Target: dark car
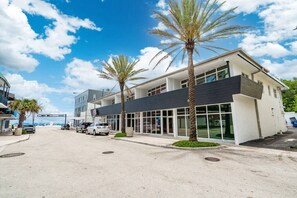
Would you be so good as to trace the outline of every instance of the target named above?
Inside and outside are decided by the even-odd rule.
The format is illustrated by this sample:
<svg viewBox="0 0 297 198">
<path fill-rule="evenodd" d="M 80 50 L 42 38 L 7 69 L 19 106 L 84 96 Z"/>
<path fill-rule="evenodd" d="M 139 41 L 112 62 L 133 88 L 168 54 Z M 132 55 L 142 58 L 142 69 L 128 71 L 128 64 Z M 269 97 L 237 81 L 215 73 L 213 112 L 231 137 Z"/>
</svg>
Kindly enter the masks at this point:
<svg viewBox="0 0 297 198">
<path fill-rule="evenodd" d="M 89 122 L 84 122 L 82 123 L 78 126 L 76 128 L 76 132 L 78 132 L 85 133 L 87 129 L 87 127 L 91 125 L 93 123 Z"/>
<path fill-rule="evenodd" d="M 62 125 L 61 128 L 61 130 L 70 130 L 70 125 L 68 124 L 64 125 Z"/>
<path fill-rule="evenodd" d="M 28 124 L 24 124 L 22 128 L 22 129 L 28 133 L 35 133 L 35 126 Z"/>
</svg>

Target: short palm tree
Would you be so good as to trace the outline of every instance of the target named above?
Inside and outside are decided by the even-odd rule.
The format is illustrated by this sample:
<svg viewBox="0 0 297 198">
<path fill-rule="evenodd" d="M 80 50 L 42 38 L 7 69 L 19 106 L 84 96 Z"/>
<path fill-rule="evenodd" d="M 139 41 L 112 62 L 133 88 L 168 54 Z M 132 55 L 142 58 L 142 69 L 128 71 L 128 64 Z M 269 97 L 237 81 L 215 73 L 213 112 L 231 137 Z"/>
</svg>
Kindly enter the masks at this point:
<svg viewBox="0 0 297 198">
<path fill-rule="evenodd" d="M 103 68 L 99 72 L 99 76 L 102 78 L 117 81 L 119 85 L 121 94 L 121 130 L 124 134 L 125 132 L 125 106 L 124 89 L 129 90 L 127 83 L 130 81 L 144 79 L 144 77 L 136 77 L 136 74 L 137 75 L 147 70 L 148 69 L 135 69 L 135 67 L 138 62 L 138 60 L 134 60 L 130 62 L 129 61 L 129 57 L 122 55 L 119 56 L 116 56 L 112 57 L 112 59 L 111 63 L 106 62 L 108 61 L 103 61 L 102 64 Z"/>
<path fill-rule="evenodd" d="M 166 30 L 156 29 L 149 30 L 151 34 L 156 35 L 167 40 L 161 44 L 165 47 L 155 55 L 152 60 L 153 60 L 165 52 L 167 52 L 166 55 L 161 57 L 155 66 L 155 67 L 159 65 L 159 63 L 171 56 L 173 56 L 172 60 L 169 64 L 167 69 L 169 68 L 179 55 L 182 55 L 182 62 L 187 54 L 188 60 L 188 74 L 189 90 L 188 94 L 189 102 L 190 126 L 189 141 L 197 141 L 195 118 L 195 81 L 193 59 L 193 54 L 195 53 L 199 55 L 199 49 L 204 49 L 216 52 L 219 50 L 226 50 L 213 44 L 214 41 L 220 39 L 227 38 L 233 35 L 243 34 L 247 27 L 244 27 L 236 25 L 228 25 L 227 23 L 237 15 L 233 15 L 234 8 L 224 12 L 220 10 L 225 2 L 219 3 L 219 0 L 180 0 L 182 1 L 174 0 L 169 0 L 169 14 L 165 15 L 159 11 L 155 11 L 154 15 L 157 20 L 165 25 Z"/>
<path fill-rule="evenodd" d="M 32 124 L 34 125 L 35 118 L 35 114 L 40 112 L 40 110 L 41 112 L 43 108 L 42 107 L 40 104 L 38 104 L 37 100 L 33 99 L 31 101 L 31 105 L 30 103 L 31 108 L 30 112 L 32 113 Z"/>
<path fill-rule="evenodd" d="M 42 111 L 42 107 L 38 104 L 37 100 L 33 99 L 32 100 L 28 99 L 17 99 L 10 103 L 9 104 L 9 108 L 14 111 L 17 111 L 19 114 L 19 120 L 18 127 L 22 129 L 23 123 L 30 114 L 31 113 L 38 113 L 41 109 Z"/>
</svg>

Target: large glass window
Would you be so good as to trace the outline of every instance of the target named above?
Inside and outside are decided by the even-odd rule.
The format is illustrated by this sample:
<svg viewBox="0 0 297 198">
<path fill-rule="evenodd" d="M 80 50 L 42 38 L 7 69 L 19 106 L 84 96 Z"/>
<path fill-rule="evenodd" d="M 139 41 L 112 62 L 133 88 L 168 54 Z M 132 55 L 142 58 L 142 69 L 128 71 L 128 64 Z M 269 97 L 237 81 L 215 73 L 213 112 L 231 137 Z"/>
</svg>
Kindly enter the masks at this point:
<svg viewBox="0 0 297 198">
<path fill-rule="evenodd" d="M 201 106 L 196 106 L 196 123 L 197 133 L 198 137 L 203 138 L 221 139 L 228 140 L 234 140 L 234 134 L 232 118 L 231 103 L 223 104 Z M 177 110 L 178 132 L 178 136 L 188 136 L 190 127 L 189 122 L 189 115 L 188 108 L 181 108 Z"/>
<path fill-rule="evenodd" d="M 208 138 L 208 134 L 207 121 L 207 116 L 205 115 L 198 115 L 196 118 L 198 133 L 198 137 L 204 138 Z"/>
<path fill-rule="evenodd" d="M 165 83 L 161 85 L 148 90 L 148 96 L 151 96 L 166 92 L 166 83 Z"/>
<path fill-rule="evenodd" d="M 228 140 L 234 140 L 234 134 L 232 118 L 232 114 L 222 114 L 222 125 L 223 135 L 223 139 Z"/>
<path fill-rule="evenodd" d="M 210 138 L 215 139 L 219 139 L 223 138 L 221 136 L 221 131 L 220 116 L 219 114 L 215 114 L 213 115 L 208 115 L 209 131 Z"/>
<path fill-rule="evenodd" d="M 196 85 L 204 84 L 205 83 L 212 82 L 218 80 L 220 80 L 231 77 L 230 76 L 230 74 L 228 65 L 227 65 L 220 67 L 216 69 L 212 70 L 202 74 L 200 74 L 195 77 Z M 181 81 L 181 87 L 183 88 L 188 87 L 188 79 L 185 79 Z"/>
<path fill-rule="evenodd" d="M 161 112 L 159 111 L 151 111 L 149 112 L 144 112 L 143 115 L 143 131 L 144 133 L 148 133 L 161 134 Z"/>
</svg>

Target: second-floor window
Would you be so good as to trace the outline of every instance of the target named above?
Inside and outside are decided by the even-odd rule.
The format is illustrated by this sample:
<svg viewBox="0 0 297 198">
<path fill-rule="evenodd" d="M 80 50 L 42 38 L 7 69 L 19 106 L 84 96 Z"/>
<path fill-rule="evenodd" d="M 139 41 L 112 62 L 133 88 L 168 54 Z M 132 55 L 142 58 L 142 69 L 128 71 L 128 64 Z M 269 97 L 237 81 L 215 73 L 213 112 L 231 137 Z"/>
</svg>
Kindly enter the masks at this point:
<svg viewBox="0 0 297 198">
<path fill-rule="evenodd" d="M 277 98 L 277 90 L 275 89 L 273 89 L 274 97 Z"/>
<path fill-rule="evenodd" d="M 126 101 L 130 101 L 135 99 L 135 94 L 133 93 L 131 93 L 126 96 Z"/>
<path fill-rule="evenodd" d="M 148 90 L 148 96 L 151 96 L 166 92 L 166 84 L 167 83 L 163 84 L 154 88 Z"/>
<path fill-rule="evenodd" d="M 214 69 L 205 73 L 201 74 L 195 76 L 195 81 L 196 85 L 202 84 L 215 81 L 218 80 L 220 80 L 231 77 L 230 76 L 229 68 L 227 65 L 220 67 L 216 69 Z M 186 79 L 181 81 L 181 88 L 189 87 L 188 86 L 188 79 Z"/>
<path fill-rule="evenodd" d="M 268 86 L 268 93 L 270 97 L 271 95 L 271 90 L 269 84 Z"/>
</svg>

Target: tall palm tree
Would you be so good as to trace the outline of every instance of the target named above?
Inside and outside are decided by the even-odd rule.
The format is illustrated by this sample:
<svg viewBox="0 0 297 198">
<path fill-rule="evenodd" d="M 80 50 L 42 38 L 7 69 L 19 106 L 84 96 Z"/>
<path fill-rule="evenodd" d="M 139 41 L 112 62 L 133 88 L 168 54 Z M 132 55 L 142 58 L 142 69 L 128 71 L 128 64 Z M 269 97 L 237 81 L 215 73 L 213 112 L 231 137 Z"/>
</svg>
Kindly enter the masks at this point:
<svg viewBox="0 0 297 198">
<path fill-rule="evenodd" d="M 134 60 L 131 62 L 129 62 L 129 57 L 122 55 L 119 56 L 116 56 L 112 57 L 112 59 L 111 63 L 106 62 L 108 61 L 103 61 L 102 63 L 103 69 L 99 71 L 99 76 L 102 78 L 117 81 L 119 85 L 121 94 L 121 130 L 124 134 L 125 132 L 125 106 L 124 89 L 129 90 L 127 83 L 130 81 L 144 79 L 144 77 L 136 77 L 136 74 L 137 75 L 147 70 L 148 69 L 135 69 L 135 67 L 138 62 L 138 60 Z"/>
<path fill-rule="evenodd" d="M 22 129 L 23 123 L 32 112 L 39 112 L 42 108 L 35 99 L 30 100 L 28 99 L 17 99 L 10 103 L 9 104 L 9 108 L 14 111 L 17 111 L 19 114 L 19 120 L 18 127 Z"/>
<path fill-rule="evenodd" d="M 161 57 L 154 68 L 159 65 L 159 63 L 171 56 L 173 56 L 172 60 L 169 64 L 167 69 L 169 68 L 179 55 L 182 55 L 182 62 L 187 54 L 188 60 L 188 72 L 189 90 L 188 94 L 190 119 L 190 128 L 189 141 L 197 141 L 195 119 L 195 81 L 193 59 L 193 54 L 195 53 L 199 55 L 199 49 L 209 50 L 217 53 L 217 50 L 224 50 L 226 49 L 214 45 L 213 42 L 218 39 L 228 38 L 232 35 L 236 35 L 244 33 L 247 27 L 244 27 L 236 25 L 230 25 L 226 24 L 237 15 L 233 15 L 235 8 L 222 12 L 221 9 L 225 2 L 219 3 L 219 0 L 181 0 L 181 2 L 177 0 L 169 0 L 169 14 L 166 15 L 159 11 L 154 11 L 154 15 L 157 20 L 165 25 L 166 30 L 156 28 L 149 31 L 152 34 L 166 39 L 166 41 L 161 43 L 164 47 L 153 57 L 151 61 L 166 52 L 166 55 Z"/>
</svg>

